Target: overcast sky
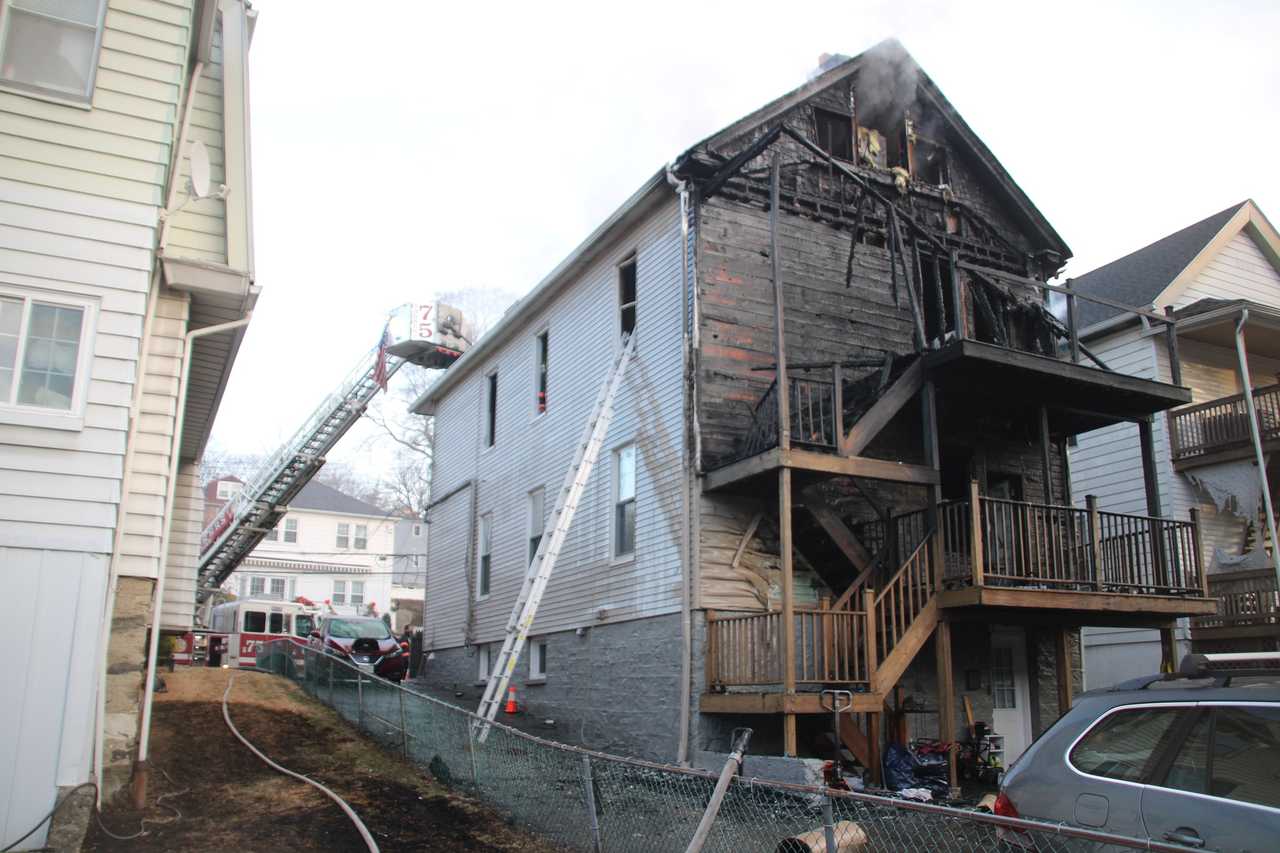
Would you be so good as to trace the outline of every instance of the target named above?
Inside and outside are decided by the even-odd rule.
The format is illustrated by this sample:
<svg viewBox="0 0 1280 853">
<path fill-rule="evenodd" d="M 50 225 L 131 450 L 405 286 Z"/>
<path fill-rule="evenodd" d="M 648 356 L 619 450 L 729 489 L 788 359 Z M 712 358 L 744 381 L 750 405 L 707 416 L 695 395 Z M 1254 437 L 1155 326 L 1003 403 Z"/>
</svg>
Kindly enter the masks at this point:
<svg viewBox="0 0 1280 853">
<path fill-rule="evenodd" d="M 1280 30 L 1280 4 L 1273 2 L 977 2 L 705 3 L 689 2 L 463 4 L 254 0 L 260 16 L 251 52 L 253 168 L 257 280 L 263 291 L 220 410 L 213 442 L 233 452 L 267 452 L 285 439 L 378 337 L 388 308 L 468 287 L 522 295 L 663 164 L 691 144 L 803 82 L 823 51 L 856 54 L 888 36 L 898 37 L 1074 250 L 1067 274 L 1078 275 L 1250 196 L 1272 217 L 1280 217 L 1280 67 L 1274 42 Z M 375 464 L 349 439 L 335 456 Z"/>
</svg>

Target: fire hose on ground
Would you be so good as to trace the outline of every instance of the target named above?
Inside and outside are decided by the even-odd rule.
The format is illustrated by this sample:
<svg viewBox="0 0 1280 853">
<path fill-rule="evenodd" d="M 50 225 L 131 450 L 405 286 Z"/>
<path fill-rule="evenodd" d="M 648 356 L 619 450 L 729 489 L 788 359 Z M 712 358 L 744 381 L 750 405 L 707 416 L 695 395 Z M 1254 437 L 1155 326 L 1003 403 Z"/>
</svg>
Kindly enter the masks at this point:
<svg viewBox="0 0 1280 853">
<path fill-rule="evenodd" d="M 370 853 L 380 853 L 378 845 L 365 825 L 353 809 L 333 791 L 316 781 L 288 769 L 273 761 L 260 751 L 237 730 L 230 717 L 228 706 L 229 696 L 235 680 L 235 673 L 232 673 L 223 696 L 222 709 L 224 719 L 232 734 L 246 747 L 271 768 L 281 773 L 301 781 L 318 789 L 337 804 L 353 823 L 363 839 Z"/>
</svg>

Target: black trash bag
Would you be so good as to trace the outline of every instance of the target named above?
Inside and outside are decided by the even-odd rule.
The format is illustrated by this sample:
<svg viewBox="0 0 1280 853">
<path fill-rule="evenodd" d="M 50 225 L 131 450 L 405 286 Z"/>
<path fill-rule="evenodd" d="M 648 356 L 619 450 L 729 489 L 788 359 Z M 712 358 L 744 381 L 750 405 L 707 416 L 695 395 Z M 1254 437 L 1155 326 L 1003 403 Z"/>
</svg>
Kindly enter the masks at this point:
<svg viewBox="0 0 1280 853">
<path fill-rule="evenodd" d="M 917 786 L 914 770 L 915 766 L 915 758 L 909 750 L 897 743 L 890 743 L 886 750 L 883 759 L 883 774 L 885 787 L 890 790 L 897 791 Z"/>
</svg>

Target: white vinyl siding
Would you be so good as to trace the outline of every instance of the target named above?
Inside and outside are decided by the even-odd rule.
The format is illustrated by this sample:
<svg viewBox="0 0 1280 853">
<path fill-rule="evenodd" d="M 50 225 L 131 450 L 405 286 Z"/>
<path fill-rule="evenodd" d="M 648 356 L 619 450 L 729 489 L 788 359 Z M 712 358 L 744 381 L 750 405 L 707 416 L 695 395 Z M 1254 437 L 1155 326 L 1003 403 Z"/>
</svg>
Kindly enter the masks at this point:
<svg viewBox="0 0 1280 853">
<path fill-rule="evenodd" d="M 1181 308 L 1203 298 L 1228 300 L 1243 299 L 1280 308 L 1280 275 L 1263 253 L 1245 228 L 1231 239 L 1204 267 L 1172 303 L 1175 308 Z"/>
<path fill-rule="evenodd" d="M 478 515 L 494 514 L 492 596 L 474 605 L 474 643 L 499 641 L 528 564 L 528 491 L 542 485 L 550 503 L 559 489 L 599 391 L 619 347 L 618 265 L 634 250 L 637 255 L 638 346 L 621 387 L 606 445 L 589 480 L 533 627 L 540 633 L 671 613 L 679 610 L 683 418 L 683 361 L 679 215 L 673 200 L 654 207 L 639 226 L 595 258 L 541 310 L 531 313 L 485 361 L 470 372 L 438 402 L 432 492 L 443 495 L 475 478 L 477 517 L 472 517 L 470 489 L 463 489 L 430 511 L 425 612 L 428 640 L 436 649 L 462 645 L 471 598 L 466 587 L 468 525 L 478 525 Z M 555 363 L 575 365 L 572 371 L 554 372 L 554 402 L 539 418 L 530 416 L 528 385 L 521 382 L 499 383 L 498 424 L 519 425 L 518 441 L 500 438 L 493 450 L 484 450 L 485 373 L 494 368 L 507 377 L 527 377 L 535 360 L 536 331 L 543 328 L 575 330 L 556 336 Z M 636 485 L 637 517 L 635 560 L 613 561 L 609 522 L 614 509 L 610 450 L 634 442 L 638 473 Z"/>
<path fill-rule="evenodd" d="M 161 625 L 167 629 L 190 630 L 193 624 L 195 611 L 197 568 L 200 540 L 203 527 L 204 492 L 200 487 L 198 466 L 193 463 L 186 463 L 179 468 L 169 544 Z"/>
</svg>

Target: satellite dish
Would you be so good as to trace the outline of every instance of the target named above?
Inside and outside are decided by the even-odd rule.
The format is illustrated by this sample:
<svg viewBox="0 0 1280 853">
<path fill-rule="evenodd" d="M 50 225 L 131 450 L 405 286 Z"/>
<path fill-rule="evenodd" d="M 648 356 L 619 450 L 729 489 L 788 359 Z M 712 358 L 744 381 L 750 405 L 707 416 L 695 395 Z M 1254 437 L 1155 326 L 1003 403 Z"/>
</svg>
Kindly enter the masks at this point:
<svg viewBox="0 0 1280 853">
<path fill-rule="evenodd" d="M 191 145 L 189 154 L 190 168 L 191 193 L 194 198 L 199 199 L 207 197 L 210 191 L 210 163 L 208 151 L 203 142 L 196 140 Z"/>
</svg>

